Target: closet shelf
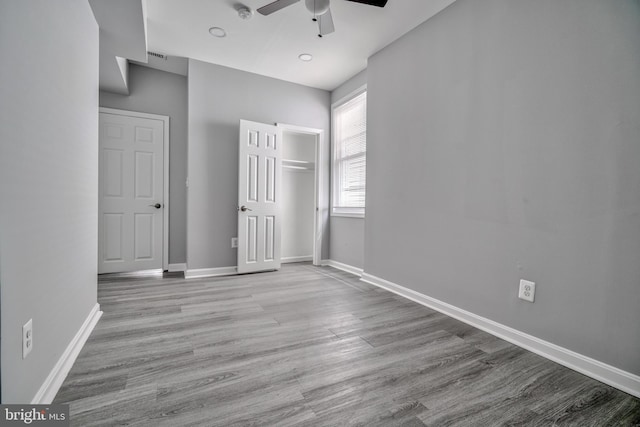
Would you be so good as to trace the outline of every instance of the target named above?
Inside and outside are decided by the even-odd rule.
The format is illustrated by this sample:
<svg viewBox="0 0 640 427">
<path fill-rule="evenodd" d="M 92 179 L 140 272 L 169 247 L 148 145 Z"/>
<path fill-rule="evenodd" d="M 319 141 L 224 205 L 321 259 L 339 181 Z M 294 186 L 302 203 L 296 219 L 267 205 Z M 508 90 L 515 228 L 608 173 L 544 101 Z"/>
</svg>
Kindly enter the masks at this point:
<svg viewBox="0 0 640 427">
<path fill-rule="evenodd" d="M 283 159 L 282 162 L 282 167 L 285 169 L 294 170 L 298 170 L 302 171 L 309 170 L 307 171 L 315 170 L 315 163 L 313 162 L 299 160 Z"/>
</svg>

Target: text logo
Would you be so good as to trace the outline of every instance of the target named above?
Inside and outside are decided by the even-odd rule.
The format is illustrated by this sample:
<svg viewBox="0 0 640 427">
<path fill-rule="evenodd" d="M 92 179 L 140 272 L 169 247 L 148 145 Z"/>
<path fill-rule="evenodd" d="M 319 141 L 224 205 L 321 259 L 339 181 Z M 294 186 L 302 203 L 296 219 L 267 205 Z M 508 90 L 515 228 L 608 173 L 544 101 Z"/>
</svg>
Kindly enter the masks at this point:
<svg viewBox="0 0 640 427">
<path fill-rule="evenodd" d="M 0 426 L 19 426 L 66 427 L 70 426 L 69 419 L 69 406 L 60 404 L 56 405 L 18 405 L 13 404 L 9 405 L 0 405 Z"/>
</svg>

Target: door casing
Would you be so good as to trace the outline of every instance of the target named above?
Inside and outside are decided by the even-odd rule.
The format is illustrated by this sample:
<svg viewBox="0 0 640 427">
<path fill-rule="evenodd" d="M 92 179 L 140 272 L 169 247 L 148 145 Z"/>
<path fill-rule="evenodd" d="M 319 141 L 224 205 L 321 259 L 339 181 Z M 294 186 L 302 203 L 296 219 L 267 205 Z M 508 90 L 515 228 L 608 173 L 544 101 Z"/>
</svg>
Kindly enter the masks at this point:
<svg viewBox="0 0 640 427">
<path fill-rule="evenodd" d="M 324 139 L 324 131 L 321 129 L 306 127 L 282 123 L 277 123 L 276 126 L 282 129 L 283 133 L 295 133 L 306 134 L 315 136 L 315 153 L 314 200 L 314 230 L 313 253 L 313 265 L 320 266 L 322 262 L 322 249 L 323 227 L 322 215 L 323 215 L 321 199 L 323 192 L 323 180 L 325 176 L 323 168 L 323 157 L 325 140 Z"/>
</svg>

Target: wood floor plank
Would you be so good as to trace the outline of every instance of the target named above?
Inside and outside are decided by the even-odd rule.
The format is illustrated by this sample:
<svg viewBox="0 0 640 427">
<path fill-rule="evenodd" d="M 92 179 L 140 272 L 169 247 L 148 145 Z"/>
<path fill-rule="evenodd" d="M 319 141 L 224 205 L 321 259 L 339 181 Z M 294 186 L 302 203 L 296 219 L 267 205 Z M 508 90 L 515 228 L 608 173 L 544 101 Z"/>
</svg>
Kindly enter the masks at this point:
<svg viewBox="0 0 640 427">
<path fill-rule="evenodd" d="M 303 263 L 286 265 L 279 271 L 250 275 L 186 280 L 176 275 L 106 275 L 99 278 L 98 298 L 104 313 L 56 397 L 55 403 L 70 403 L 72 426 L 122 425 L 139 426 L 244 426 L 248 425 L 289 426 L 504 426 L 640 426 L 640 400 L 540 357 L 454 319 L 366 283 L 343 271 Z"/>
</svg>

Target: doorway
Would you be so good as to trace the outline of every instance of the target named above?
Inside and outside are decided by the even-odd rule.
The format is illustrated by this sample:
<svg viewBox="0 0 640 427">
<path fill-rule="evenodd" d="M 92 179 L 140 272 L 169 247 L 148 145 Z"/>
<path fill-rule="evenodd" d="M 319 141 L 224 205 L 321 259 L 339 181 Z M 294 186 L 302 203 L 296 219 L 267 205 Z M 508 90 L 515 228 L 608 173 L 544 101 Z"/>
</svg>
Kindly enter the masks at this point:
<svg viewBox="0 0 640 427">
<path fill-rule="evenodd" d="M 288 263 L 310 261 L 315 265 L 321 265 L 322 239 L 322 224 L 320 202 L 322 176 L 321 159 L 323 142 L 323 130 L 284 124 L 278 124 L 282 129 L 283 158 L 282 163 L 282 194 L 283 198 L 282 215 L 282 234 L 281 259 L 282 263 Z"/>
<path fill-rule="evenodd" d="M 283 132 L 282 189 L 282 228 L 281 257 L 282 263 L 313 261 L 314 212 L 315 208 L 314 198 L 315 194 L 315 136 L 308 134 L 289 132 Z"/>
</svg>

